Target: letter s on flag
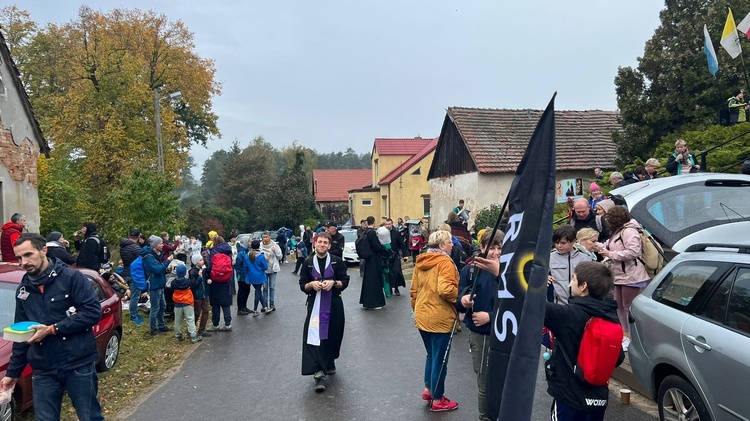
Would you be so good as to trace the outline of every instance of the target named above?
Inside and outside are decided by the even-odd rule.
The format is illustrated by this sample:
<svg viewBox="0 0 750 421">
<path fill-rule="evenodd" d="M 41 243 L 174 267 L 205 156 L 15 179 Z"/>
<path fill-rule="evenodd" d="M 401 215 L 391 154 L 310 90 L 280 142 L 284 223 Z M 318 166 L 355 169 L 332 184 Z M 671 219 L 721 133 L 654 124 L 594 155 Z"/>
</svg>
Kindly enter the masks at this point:
<svg viewBox="0 0 750 421">
<path fill-rule="evenodd" d="M 499 322 L 503 328 L 502 332 L 499 332 L 497 328 L 498 326 L 498 322 L 495 323 L 495 334 L 500 342 L 504 342 L 507 336 L 507 331 L 504 329 L 508 321 L 510 321 L 512 326 L 512 332 L 514 336 L 517 334 L 518 323 L 516 318 L 514 314 L 509 311 L 505 311 L 502 316 L 502 318 L 496 317 L 495 320 Z M 498 315 L 499 317 L 499 308 L 498 310 Z"/>
</svg>

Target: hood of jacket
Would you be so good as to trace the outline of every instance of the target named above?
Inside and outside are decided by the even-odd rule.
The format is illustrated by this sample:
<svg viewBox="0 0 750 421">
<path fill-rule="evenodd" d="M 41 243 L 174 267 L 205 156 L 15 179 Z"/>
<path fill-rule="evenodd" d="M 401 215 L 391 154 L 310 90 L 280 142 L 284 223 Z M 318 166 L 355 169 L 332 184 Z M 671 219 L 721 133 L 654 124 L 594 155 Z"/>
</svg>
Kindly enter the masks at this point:
<svg viewBox="0 0 750 421">
<path fill-rule="evenodd" d="M 19 231 L 21 231 L 24 229 L 20 225 L 11 221 L 9 221 L 4 224 L 3 224 L 1 228 L 2 230 L 15 229 Z"/>
<path fill-rule="evenodd" d="M 148 255 L 150 254 L 157 258 L 157 262 L 159 256 L 157 252 L 150 247 L 151 246 L 145 245 L 141 250 L 141 251 L 140 255 L 144 257 L 144 258 Z"/>
<path fill-rule="evenodd" d="M 624 224 L 621 228 L 617 230 L 618 233 L 622 232 L 623 229 L 628 228 L 632 228 L 641 229 L 641 226 L 639 222 L 634 219 L 630 219 L 629 221 Z"/>
<path fill-rule="evenodd" d="M 214 252 L 219 253 L 227 254 L 231 257 L 232 255 L 232 251 L 231 247 L 229 243 L 223 243 L 214 247 Z"/>
<path fill-rule="evenodd" d="M 418 255 L 417 260 L 417 264 L 414 270 L 426 271 L 430 270 L 441 262 L 445 261 L 446 259 L 453 262 L 451 258 L 446 254 L 438 252 L 426 252 Z"/>
<path fill-rule="evenodd" d="M 86 227 L 86 231 L 85 238 L 88 238 L 94 235 L 98 235 L 97 228 L 97 227 L 94 223 L 90 222 L 87 222 L 82 225 Z"/>
<path fill-rule="evenodd" d="M 619 319 L 617 313 L 617 305 L 616 301 L 609 299 L 600 300 L 589 296 L 578 297 L 572 295 L 569 299 L 569 304 L 572 305 L 574 304 L 579 307 L 591 317 L 599 317 L 612 322 L 619 323 Z"/>
<path fill-rule="evenodd" d="M 46 243 L 46 247 L 55 247 L 66 248 L 62 244 L 56 241 L 51 241 Z"/>
</svg>

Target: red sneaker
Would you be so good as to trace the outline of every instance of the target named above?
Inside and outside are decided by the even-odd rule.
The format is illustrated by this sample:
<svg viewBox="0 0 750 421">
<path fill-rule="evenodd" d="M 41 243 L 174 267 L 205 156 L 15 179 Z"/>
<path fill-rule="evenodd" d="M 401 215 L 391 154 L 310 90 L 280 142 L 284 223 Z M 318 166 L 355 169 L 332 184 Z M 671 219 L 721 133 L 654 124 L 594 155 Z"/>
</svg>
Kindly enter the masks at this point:
<svg viewBox="0 0 750 421">
<path fill-rule="evenodd" d="M 444 396 L 436 403 L 433 401 L 430 407 L 430 411 L 435 412 L 447 411 L 454 410 L 458 408 L 458 403 L 450 400 Z"/>
<path fill-rule="evenodd" d="M 422 400 L 424 401 L 428 401 L 428 402 L 432 400 L 431 394 L 429 390 L 424 390 L 422 393 Z"/>
</svg>

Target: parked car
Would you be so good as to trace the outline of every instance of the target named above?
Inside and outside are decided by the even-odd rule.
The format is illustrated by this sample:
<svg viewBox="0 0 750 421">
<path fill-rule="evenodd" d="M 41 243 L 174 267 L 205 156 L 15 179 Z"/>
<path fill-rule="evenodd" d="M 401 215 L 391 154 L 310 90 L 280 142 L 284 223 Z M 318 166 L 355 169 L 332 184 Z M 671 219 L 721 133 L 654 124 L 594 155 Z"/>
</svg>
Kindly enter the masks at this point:
<svg viewBox="0 0 750 421">
<path fill-rule="evenodd" d="M 112 369 L 116 364 L 120 350 L 120 342 L 122 335 L 122 312 L 120 299 L 110 285 L 95 271 L 83 268 L 74 268 L 83 273 L 91 284 L 100 300 L 102 311 L 100 320 L 93 328 L 100 356 L 97 362 L 97 371 L 105 371 Z M 26 272 L 16 264 L 0 264 L 0 327 L 6 327 L 12 325 L 14 321 L 15 303 L 15 292 L 21 282 L 23 276 Z M 33 399 L 31 375 L 31 368 L 27 365 L 15 388 L 11 405 L 7 405 L 4 413 L 0 413 L 0 420 L 13 420 L 16 414 L 28 410 L 33 404 Z M 12 343 L 0 338 L 0 377 L 4 376 L 11 355 Z"/>
<path fill-rule="evenodd" d="M 345 237 L 345 243 L 343 251 L 343 258 L 346 263 L 359 263 L 359 258 L 356 252 L 355 243 L 357 236 L 357 230 L 353 229 L 344 229 L 337 231 Z"/>
<path fill-rule="evenodd" d="M 750 176 L 737 174 L 703 173 L 695 173 L 638 182 L 614 190 L 610 193 L 618 204 L 626 203 L 631 215 L 643 225 L 664 246 L 667 259 L 671 259 L 674 255 L 683 251 L 693 244 L 714 242 L 717 238 L 729 243 L 750 237 Z"/>
<path fill-rule="evenodd" d="M 630 311 L 630 317 L 632 340 L 628 349 L 632 371 L 638 381 L 657 402 L 661 420 L 737 420 L 750 415 L 749 383 L 750 375 L 750 360 L 747 356 L 750 348 L 750 237 L 746 236 L 739 246 L 717 246 L 698 244 L 688 247 L 665 267 L 633 302 Z"/>
</svg>

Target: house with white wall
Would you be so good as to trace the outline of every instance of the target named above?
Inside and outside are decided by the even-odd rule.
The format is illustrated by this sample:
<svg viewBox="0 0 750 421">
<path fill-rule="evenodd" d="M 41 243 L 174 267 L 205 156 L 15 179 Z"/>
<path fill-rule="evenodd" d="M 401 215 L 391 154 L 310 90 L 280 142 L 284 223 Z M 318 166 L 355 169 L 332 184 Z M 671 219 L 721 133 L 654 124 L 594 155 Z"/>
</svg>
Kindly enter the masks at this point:
<svg viewBox="0 0 750 421">
<path fill-rule="evenodd" d="M 43 136 L 37 120 L 32 110 L 29 98 L 23 86 L 19 72 L 12 58 L 4 37 L 0 33 L 0 215 L 3 222 L 9 221 L 14 212 L 26 215 L 28 232 L 39 232 L 40 220 L 38 185 L 37 160 L 42 153 L 49 158 L 49 147 Z"/>
<path fill-rule="evenodd" d="M 476 212 L 493 204 L 502 204 L 506 197 L 518 166 L 543 110 L 491 109 L 451 107 L 447 110 L 432 164 L 428 174 L 432 207 L 429 225 L 431 230 L 444 221 L 461 198 L 465 201 L 465 208 L 471 211 L 470 228 L 473 224 Z M 593 168 L 613 169 L 616 156 L 615 144 L 612 140 L 612 133 L 623 129 L 618 121 L 619 112 L 596 110 L 572 111 L 555 111 L 556 123 L 558 201 L 565 202 L 572 191 L 574 197 L 588 196 L 588 190 L 594 176 Z"/>
</svg>

